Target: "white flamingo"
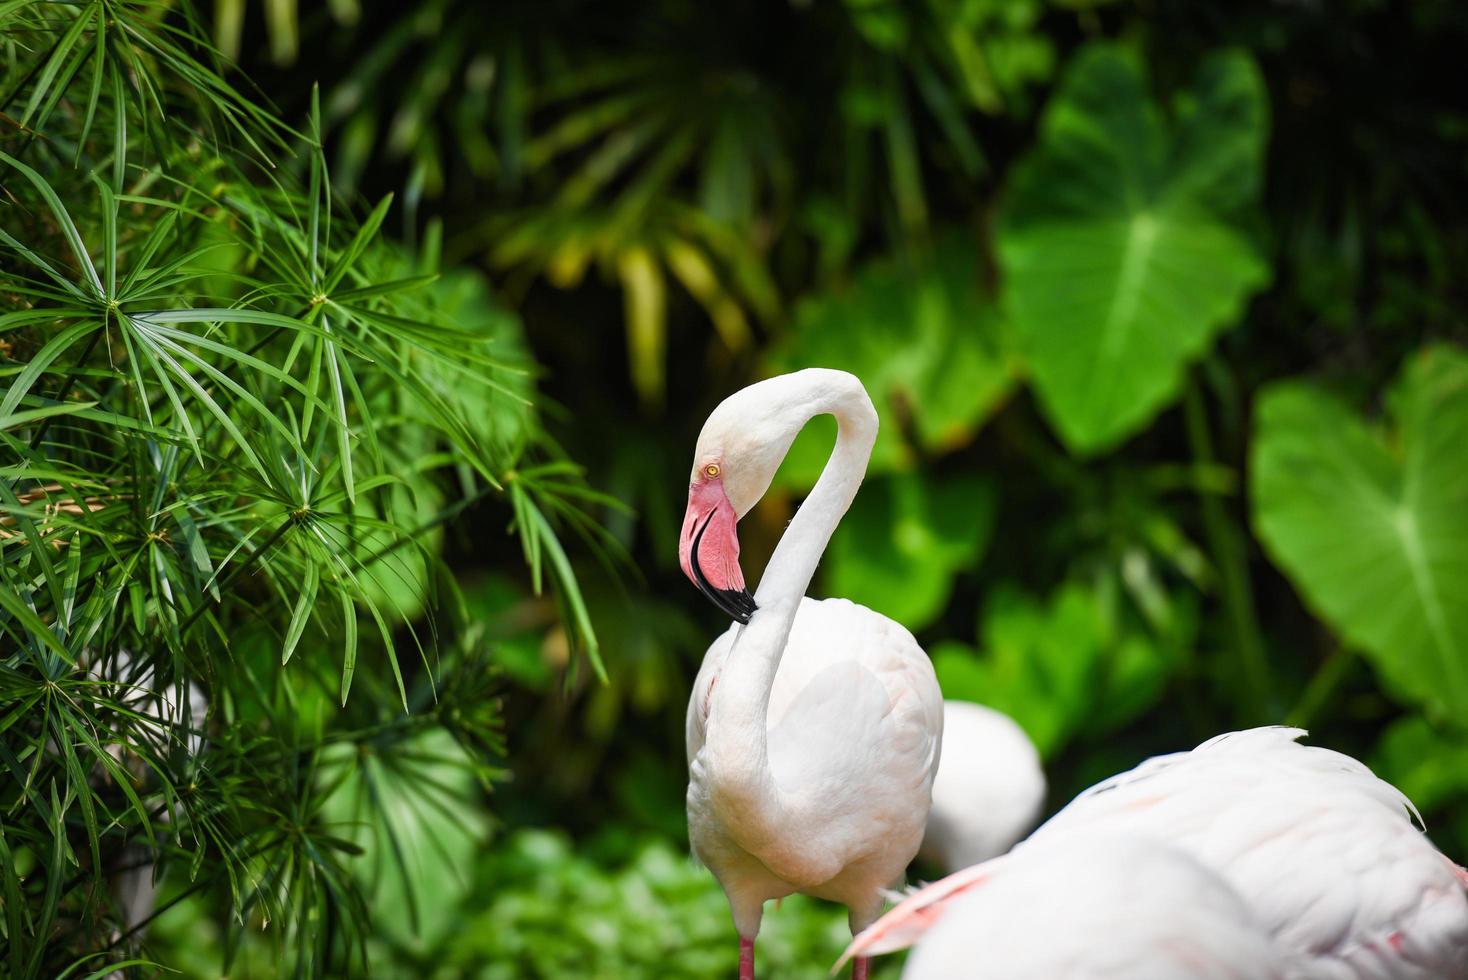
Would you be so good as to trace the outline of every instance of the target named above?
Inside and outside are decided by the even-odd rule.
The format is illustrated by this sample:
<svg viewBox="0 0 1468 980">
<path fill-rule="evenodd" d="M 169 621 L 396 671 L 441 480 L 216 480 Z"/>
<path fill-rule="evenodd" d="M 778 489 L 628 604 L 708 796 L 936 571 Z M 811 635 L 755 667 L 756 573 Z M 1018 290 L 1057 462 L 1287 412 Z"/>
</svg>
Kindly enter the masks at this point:
<svg viewBox="0 0 1468 980">
<path fill-rule="evenodd" d="M 859 488 L 877 431 L 877 415 L 860 381 L 845 372 L 811 369 L 759 382 L 730 396 L 713 411 L 699 436 L 680 544 L 681 567 L 691 580 L 738 622 L 710 646 L 693 689 L 687 717 L 689 833 L 694 853 L 717 877 L 729 901 L 740 942 L 740 978 L 752 980 L 754 943 L 765 902 L 798 892 L 846 904 L 854 934 L 872 923 L 882 908 L 882 890 L 900 882 L 922 839 L 942 738 L 942 700 L 930 661 L 908 631 L 888 618 L 845 600 L 814 601 L 804 596 L 821 554 Z M 737 521 L 762 497 L 795 436 L 808 420 L 829 413 L 838 419 L 837 443 L 821 476 L 780 540 L 753 597 L 747 592 L 738 563 Z M 866 978 L 868 961 L 858 957 L 852 976 Z"/>
<path fill-rule="evenodd" d="M 924 935 L 904 967 L 903 980 L 1276 980 L 1284 980 L 1283 961 L 1271 937 L 1237 893 L 1215 872 L 1181 850 L 1146 839 L 1089 836 L 1066 839 L 1054 845 L 1025 848 L 985 865 L 983 886 L 967 888 Z"/>
<path fill-rule="evenodd" d="M 1037 749 L 1021 727 L 1006 714 L 982 705 L 952 699 L 945 701 L 941 761 L 932 789 L 932 804 L 920 855 L 952 872 L 1005 853 L 1034 827 L 1045 800 L 1046 782 Z"/>
<path fill-rule="evenodd" d="M 1221 875 L 1243 897 L 1286 959 L 1286 976 L 1292 980 L 1465 980 L 1468 976 L 1468 873 L 1438 851 L 1412 820 L 1416 810 L 1400 792 L 1349 755 L 1296 743 L 1303 730 L 1275 727 L 1223 734 L 1188 752 L 1153 758 L 1084 792 L 1012 852 L 1040 860 L 1057 846 L 1103 834 L 1140 836 L 1181 849 Z M 964 870 L 908 898 L 852 942 L 848 955 L 868 955 L 912 945 L 964 894 L 984 885 L 987 873 L 1007 857 Z"/>
</svg>

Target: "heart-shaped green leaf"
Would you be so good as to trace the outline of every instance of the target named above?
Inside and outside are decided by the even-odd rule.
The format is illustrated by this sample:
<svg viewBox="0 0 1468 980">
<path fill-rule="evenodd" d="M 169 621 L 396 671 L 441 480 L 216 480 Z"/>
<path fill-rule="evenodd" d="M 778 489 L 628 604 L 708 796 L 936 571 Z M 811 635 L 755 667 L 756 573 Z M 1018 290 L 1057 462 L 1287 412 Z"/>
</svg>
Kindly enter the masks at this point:
<svg viewBox="0 0 1468 980">
<path fill-rule="evenodd" d="M 1363 650 L 1396 693 L 1458 720 L 1468 719 L 1468 355 L 1451 347 L 1424 350 L 1410 361 L 1386 401 L 1392 424 L 1385 432 L 1368 427 L 1345 404 L 1309 384 L 1286 382 L 1268 389 L 1258 403 L 1252 466 L 1253 519 L 1268 552 L 1309 602 L 1347 641 Z"/>
<path fill-rule="evenodd" d="M 772 356 L 772 374 L 814 366 L 847 370 L 862 379 L 878 411 L 882 423 L 869 467 L 873 473 L 907 468 L 913 455 L 903 433 L 908 432 L 922 450 L 940 452 L 963 445 L 1008 392 L 1014 372 L 996 309 L 979 285 L 979 260 L 972 240 L 956 237 L 945 241 L 925 263 L 909 269 L 889 260 L 870 263 L 858 273 L 848 288 L 806 300 L 797 309 L 791 335 Z M 795 443 L 781 469 L 781 481 L 802 490 L 814 484 L 830 451 L 835 426 L 817 419 Z"/>
<path fill-rule="evenodd" d="M 1267 127 L 1264 87 L 1256 66 L 1242 53 L 1222 53 L 1203 62 L 1192 93 L 1177 100 L 1172 126 L 1148 94 L 1139 63 L 1120 48 L 1099 44 L 1080 53 L 1044 114 L 1038 147 L 1017 168 L 1000 220 L 997 246 L 1005 278 L 1006 307 L 1044 412 L 1069 448 L 1083 454 L 1108 449 L 1144 425 L 1178 393 L 1187 362 L 1204 350 L 1218 330 L 1238 319 L 1248 296 L 1268 279 L 1269 267 L 1242 228 L 1256 200 Z"/>
<path fill-rule="evenodd" d="M 992 484 L 971 474 L 945 479 L 898 474 L 868 481 L 833 537 L 823 564 L 826 586 L 831 594 L 847 598 L 881 612 L 915 631 L 929 624 L 943 612 L 952 590 L 954 575 L 977 562 L 992 529 L 996 497 Z"/>
</svg>

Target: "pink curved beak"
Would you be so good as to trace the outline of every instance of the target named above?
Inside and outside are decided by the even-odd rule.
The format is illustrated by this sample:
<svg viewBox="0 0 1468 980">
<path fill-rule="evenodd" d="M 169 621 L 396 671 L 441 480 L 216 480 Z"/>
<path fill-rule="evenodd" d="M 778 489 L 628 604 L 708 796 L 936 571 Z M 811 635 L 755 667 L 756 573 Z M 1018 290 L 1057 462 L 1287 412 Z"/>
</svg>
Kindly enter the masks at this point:
<svg viewBox="0 0 1468 980">
<path fill-rule="evenodd" d="M 686 576 L 720 609 L 742 624 L 747 624 L 756 608 L 753 598 L 746 587 L 738 559 L 737 516 L 718 479 L 706 479 L 690 485 L 688 505 L 679 540 L 680 565 Z"/>
</svg>

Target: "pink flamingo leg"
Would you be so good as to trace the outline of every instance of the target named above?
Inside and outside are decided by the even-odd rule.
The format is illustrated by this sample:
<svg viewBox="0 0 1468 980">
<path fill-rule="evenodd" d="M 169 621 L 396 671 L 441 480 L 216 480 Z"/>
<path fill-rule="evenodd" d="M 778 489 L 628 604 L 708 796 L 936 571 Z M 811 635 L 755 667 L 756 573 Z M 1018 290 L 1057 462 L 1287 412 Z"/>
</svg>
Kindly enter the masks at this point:
<svg viewBox="0 0 1468 980">
<path fill-rule="evenodd" d="M 868 980 L 869 975 L 870 959 L 867 957 L 855 957 L 853 961 L 853 972 L 852 976 L 853 980 Z"/>
<path fill-rule="evenodd" d="M 754 940 L 741 937 L 739 947 L 740 951 L 739 960 L 739 980 L 754 980 Z"/>
</svg>

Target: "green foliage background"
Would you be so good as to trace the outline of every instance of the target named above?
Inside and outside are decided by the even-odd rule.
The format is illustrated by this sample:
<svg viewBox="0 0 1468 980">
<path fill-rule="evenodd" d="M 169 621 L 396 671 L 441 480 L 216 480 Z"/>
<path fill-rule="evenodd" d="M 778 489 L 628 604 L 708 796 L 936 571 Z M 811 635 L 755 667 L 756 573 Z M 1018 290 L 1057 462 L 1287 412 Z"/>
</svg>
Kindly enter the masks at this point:
<svg viewBox="0 0 1468 980">
<path fill-rule="evenodd" d="M 680 577 L 674 555 L 689 451 L 707 410 L 750 379 L 817 363 L 860 374 L 883 421 L 867 482 L 824 559 L 813 593 L 846 595 L 904 621 L 931 652 L 946 693 L 1010 711 L 1041 745 L 1057 806 L 1094 779 L 1233 727 L 1286 721 L 1368 761 L 1420 805 L 1433 838 L 1461 862 L 1468 852 L 1468 93 L 1458 78 L 1468 14 L 1448 0 L 1303 5 L 1085 0 L 838 0 L 712 5 L 665 0 L 288 4 L 13 0 L 0 9 L 0 973 L 17 978 L 181 971 L 185 976 L 703 977 L 733 969 L 734 939 L 721 894 L 686 857 L 682 720 L 685 693 L 719 618 Z M 841 911 L 797 899 L 768 914 L 760 964 L 782 976 L 823 976 L 845 939 Z M 833 431 L 817 422 L 797 441 L 775 487 L 741 528 L 751 580 L 822 463 Z"/>
</svg>

